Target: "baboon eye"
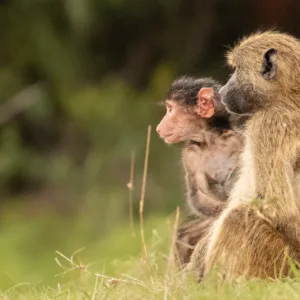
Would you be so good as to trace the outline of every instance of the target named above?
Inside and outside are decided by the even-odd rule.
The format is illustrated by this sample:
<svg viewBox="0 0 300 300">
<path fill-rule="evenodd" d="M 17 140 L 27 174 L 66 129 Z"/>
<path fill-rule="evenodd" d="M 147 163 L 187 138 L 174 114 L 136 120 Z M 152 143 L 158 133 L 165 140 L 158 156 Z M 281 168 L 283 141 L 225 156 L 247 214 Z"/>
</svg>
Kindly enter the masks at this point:
<svg viewBox="0 0 300 300">
<path fill-rule="evenodd" d="M 172 112 L 173 108 L 173 106 L 172 105 L 168 105 L 167 108 L 167 110 L 170 114 Z"/>
</svg>

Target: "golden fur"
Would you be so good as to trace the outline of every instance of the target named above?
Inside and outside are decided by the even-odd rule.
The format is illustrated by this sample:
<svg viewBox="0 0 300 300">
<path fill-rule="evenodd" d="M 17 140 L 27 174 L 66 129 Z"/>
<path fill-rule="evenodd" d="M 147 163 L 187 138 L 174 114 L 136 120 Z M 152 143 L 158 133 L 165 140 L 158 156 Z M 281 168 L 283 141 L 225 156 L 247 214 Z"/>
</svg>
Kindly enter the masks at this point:
<svg viewBox="0 0 300 300">
<path fill-rule="evenodd" d="M 300 130 L 300 42 L 290 35 L 270 31 L 257 33 L 243 39 L 227 54 L 228 64 L 236 70 L 238 85 L 250 87 L 257 92 L 260 108 L 250 118 L 245 127 L 245 148 L 241 158 L 241 169 L 240 176 L 231 193 L 228 206 L 212 227 L 208 239 L 208 247 L 204 260 L 202 257 L 201 245 L 198 245 L 193 254 L 189 268 L 198 269 L 205 264 L 205 274 L 209 273 L 213 268 L 217 267 L 229 278 L 237 276 L 269 278 L 289 275 L 290 267 L 289 257 L 296 263 L 300 261 L 300 197 L 299 192 Z M 264 53 L 271 48 L 276 49 L 276 77 L 272 80 L 265 80 L 260 74 Z"/>
</svg>

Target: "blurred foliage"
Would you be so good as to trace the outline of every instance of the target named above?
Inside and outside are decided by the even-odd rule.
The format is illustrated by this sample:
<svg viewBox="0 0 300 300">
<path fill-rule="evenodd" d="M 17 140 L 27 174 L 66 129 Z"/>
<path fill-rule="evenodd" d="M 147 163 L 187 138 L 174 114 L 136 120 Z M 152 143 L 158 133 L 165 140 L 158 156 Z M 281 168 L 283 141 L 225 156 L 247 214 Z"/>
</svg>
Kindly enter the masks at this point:
<svg viewBox="0 0 300 300">
<path fill-rule="evenodd" d="M 54 247 L 60 244 L 69 251 L 84 246 L 94 249 L 95 241 L 104 242 L 112 231 L 128 222 L 128 192 L 126 186 L 129 179 L 130 157 L 134 149 L 136 156 L 136 170 L 134 196 L 134 210 L 137 217 L 147 126 L 152 123 L 152 136 L 145 208 L 146 217 L 151 213 L 168 214 L 183 202 L 184 192 L 178 147 L 167 147 L 156 137 L 155 128 L 164 111 L 157 104 L 164 96 L 172 80 L 177 76 L 186 73 L 197 76 L 212 76 L 224 82 L 227 72 L 223 57 L 226 47 L 243 35 L 259 28 L 278 27 L 299 36 L 298 18 L 300 11 L 300 2 L 289 0 L 249 0 L 245 1 L 233 0 L 188 0 L 126 0 L 7 0 L 0 3 L 0 177 L 2 221 L 0 226 L 1 264 L 0 285 L 6 285 L 6 271 L 10 270 L 20 280 L 47 273 Z M 114 242 L 126 243 L 126 239 L 119 235 Z M 120 256 L 125 253 L 121 248 L 111 254 Z M 109 251 L 99 253 L 99 258 L 108 255 Z"/>
</svg>

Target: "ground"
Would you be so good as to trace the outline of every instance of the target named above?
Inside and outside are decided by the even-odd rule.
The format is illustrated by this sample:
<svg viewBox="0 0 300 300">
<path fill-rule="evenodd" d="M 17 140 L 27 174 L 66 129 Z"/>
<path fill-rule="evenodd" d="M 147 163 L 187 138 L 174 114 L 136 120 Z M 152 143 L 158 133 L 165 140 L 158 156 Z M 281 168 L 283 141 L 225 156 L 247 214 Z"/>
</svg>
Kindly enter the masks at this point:
<svg viewBox="0 0 300 300">
<path fill-rule="evenodd" d="M 172 237 L 173 224 L 174 218 L 166 219 L 158 219 L 145 222 L 146 250 L 147 256 L 144 252 L 144 247 L 140 237 L 140 229 L 137 223 L 134 238 L 128 228 L 114 233 L 102 243 L 103 247 L 111 244 L 117 240 L 121 242 L 119 246 L 125 249 L 132 247 L 139 248 L 139 253 L 127 257 L 111 259 L 105 263 L 96 264 L 83 262 L 81 258 L 86 250 L 80 249 L 69 255 L 58 250 L 53 253 L 54 264 L 56 262 L 58 272 L 54 276 L 56 283 L 48 287 L 41 277 L 40 282 L 33 283 L 25 282 L 18 282 L 1 292 L 0 299 L 80 299 L 183 299 L 220 299 L 224 300 L 245 299 L 278 299 L 283 300 L 300 299 L 300 278 L 270 281 L 254 280 L 231 282 L 222 282 L 217 275 L 202 283 L 197 283 L 192 277 L 180 271 L 174 266 L 172 258 L 172 239 L 167 237 Z"/>
</svg>

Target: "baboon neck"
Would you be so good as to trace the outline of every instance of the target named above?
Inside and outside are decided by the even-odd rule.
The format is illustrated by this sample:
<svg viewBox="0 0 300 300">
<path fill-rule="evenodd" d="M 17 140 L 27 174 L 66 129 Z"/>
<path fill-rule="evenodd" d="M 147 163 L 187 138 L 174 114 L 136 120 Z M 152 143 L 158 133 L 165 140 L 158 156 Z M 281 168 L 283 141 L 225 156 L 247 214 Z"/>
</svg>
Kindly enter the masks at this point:
<svg viewBox="0 0 300 300">
<path fill-rule="evenodd" d="M 216 142 L 225 132 L 227 133 L 228 132 L 228 128 L 220 127 L 213 127 L 201 132 L 201 139 L 199 134 L 199 139 L 191 140 L 190 139 L 190 143 L 198 145 L 202 147 L 208 147 L 216 143 Z"/>
<path fill-rule="evenodd" d="M 208 131 L 213 132 L 215 132 L 221 134 L 224 129 L 231 129 L 231 126 L 229 120 L 229 115 L 223 115 L 221 116 L 214 116 L 210 119 L 208 121 Z"/>
</svg>

